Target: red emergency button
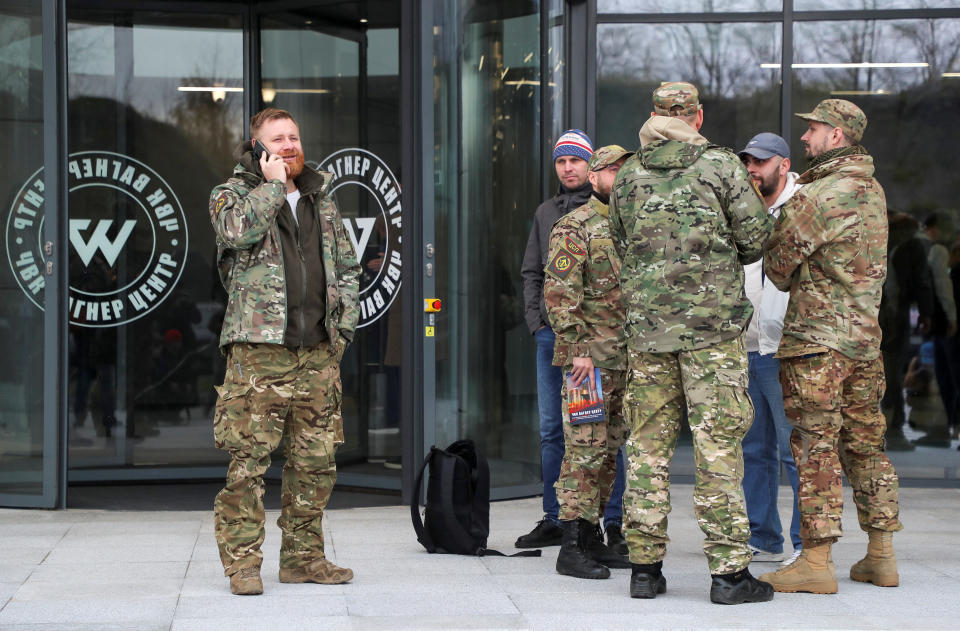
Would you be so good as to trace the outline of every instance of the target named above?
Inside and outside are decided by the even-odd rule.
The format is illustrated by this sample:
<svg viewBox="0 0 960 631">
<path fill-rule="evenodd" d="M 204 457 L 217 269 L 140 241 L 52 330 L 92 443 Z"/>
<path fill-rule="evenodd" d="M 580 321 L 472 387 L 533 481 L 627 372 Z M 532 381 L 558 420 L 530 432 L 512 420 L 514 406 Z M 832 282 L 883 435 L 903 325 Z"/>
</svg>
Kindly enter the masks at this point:
<svg viewBox="0 0 960 631">
<path fill-rule="evenodd" d="M 441 311 L 442 303 L 440 299 L 434 298 L 428 298 L 424 300 L 424 308 L 426 313 L 435 313 Z"/>
</svg>

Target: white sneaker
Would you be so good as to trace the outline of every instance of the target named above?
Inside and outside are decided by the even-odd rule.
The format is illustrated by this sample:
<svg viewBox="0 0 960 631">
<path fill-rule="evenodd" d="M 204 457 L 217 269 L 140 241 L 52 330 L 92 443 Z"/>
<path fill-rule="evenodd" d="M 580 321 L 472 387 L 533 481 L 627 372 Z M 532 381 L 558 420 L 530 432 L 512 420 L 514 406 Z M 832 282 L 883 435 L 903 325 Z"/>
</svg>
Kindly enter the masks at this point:
<svg viewBox="0 0 960 631">
<path fill-rule="evenodd" d="M 798 559 L 800 555 L 802 550 L 801 548 L 796 548 L 793 552 L 791 556 L 782 562 L 782 566 L 785 567 L 790 565 Z"/>
<path fill-rule="evenodd" d="M 778 553 L 766 551 L 751 545 L 749 547 L 752 553 L 753 553 L 752 562 L 765 562 L 772 563 L 781 562 L 784 557 L 784 553 Z"/>
</svg>

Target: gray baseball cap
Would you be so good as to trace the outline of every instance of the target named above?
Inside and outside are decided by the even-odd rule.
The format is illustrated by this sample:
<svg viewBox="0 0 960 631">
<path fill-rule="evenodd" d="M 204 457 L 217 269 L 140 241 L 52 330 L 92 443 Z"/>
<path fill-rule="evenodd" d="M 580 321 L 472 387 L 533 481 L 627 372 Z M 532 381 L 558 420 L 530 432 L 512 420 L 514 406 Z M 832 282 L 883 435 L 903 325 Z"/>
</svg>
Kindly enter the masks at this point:
<svg viewBox="0 0 960 631">
<path fill-rule="evenodd" d="M 760 160 L 765 160 L 775 155 L 785 158 L 789 158 L 790 152 L 787 142 L 781 136 L 768 132 L 763 132 L 753 137 L 739 153 L 739 157 L 743 158 L 744 154 L 748 154 Z"/>
</svg>

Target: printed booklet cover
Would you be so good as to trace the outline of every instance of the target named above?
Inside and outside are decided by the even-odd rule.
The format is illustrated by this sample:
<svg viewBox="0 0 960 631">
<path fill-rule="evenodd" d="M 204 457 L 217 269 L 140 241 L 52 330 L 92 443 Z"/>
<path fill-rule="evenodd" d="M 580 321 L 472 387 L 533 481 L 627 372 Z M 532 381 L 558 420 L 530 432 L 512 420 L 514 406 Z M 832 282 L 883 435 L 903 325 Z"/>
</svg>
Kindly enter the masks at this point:
<svg viewBox="0 0 960 631">
<path fill-rule="evenodd" d="M 574 386 L 575 380 L 571 372 L 567 372 L 565 376 L 566 381 L 567 401 L 570 423 L 575 424 L 601 422 L 605 420 L 605 416 L 600 372 L 599 368 L 595 368 L 593 381 L 587 376 L 578 386 Z"/>
</svg>

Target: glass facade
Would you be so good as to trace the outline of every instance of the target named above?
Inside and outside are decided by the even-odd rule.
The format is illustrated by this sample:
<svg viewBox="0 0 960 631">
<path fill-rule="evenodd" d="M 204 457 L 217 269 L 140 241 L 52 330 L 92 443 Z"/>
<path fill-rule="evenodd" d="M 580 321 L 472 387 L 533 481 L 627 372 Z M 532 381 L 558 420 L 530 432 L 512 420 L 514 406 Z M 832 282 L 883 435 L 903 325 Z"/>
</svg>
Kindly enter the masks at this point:
<svg viewBox="0 0 960 631">
<path fill-rule="evenodd" d="M 703 133 L 715 143 L 737 148 L 758 131 L 777 131 L 793 145 L 793 171 L 803 171 L 802 124 L 791 116 L 832 95 L 856 101 L 871 120 L 863 142 L 874 156 L 891 214 L 891 250 L 884 331 L 889 389 L 883 407 L 901 439 L 888 445 L 904 477 L 957 479 L 960 390 L 960 350 L 951 321 L 960 292 L 958 185 L 950 166 L 960 80 L 960 8 L 945 0 L 865 0 L 852 6 L 809 0 L 682 0 L 668 6 L 646 0 L 569 0 L 381 2 L 215 0 L 203 3 L 46 0 L 8 3 L 0 11 L 0 127 L 9 141 L 0 152 L 5 265 L 0 265 L 0 321 L 12 358 L 0 367 L 0 504 L 48 492 L 51 458 L 68 469 L 70 481 L 220 478 L 228 458 L 212 446 L 212 408 L 225 365 L 216 343 L 226 298 L 214 267 L 215 246 L 206 206 L 211 188 L 228 177 L 252 113 L 268 105 L 288 109 L 299 120 L 307 162 L 335 175 L 333 191 L 361 261 L 361 326 L 342 363 L 346 444 L 338 454 L 342 485 L 410 491 L 415 463 L 428 447 L 472 437 L 489 457 L 495 498 L 538 493 L 540 472 L 534 340 L 524 326 L 519 267 L 536 206 L 557 188 L 550 152 L 555 138 L 567 127 L 585 128 L 597 143 L 637 147 L 637 132 L 650 111 L 649 93 L 661 80 L 693 80 L 700 88 L 706 116 Z M 70 283 L 55 295 L 41 281 L 46 270 L 44 217 L 65 235 Z M 65 108 L 66 165 L 46 173 L 52 126 L 46 105 L 60 101 Z M 47 32 L 51 7 L 65 7 L 66 48 L 55 53 Z M 41 211 L 43 187 L 67 189 L 67 207 Z M 46 91 L 58 54 L 67 69 L 63 96 Z M 442 299 L 440 313 L 422 314 L 418 304 L 428 296 Z M 65 385 L 44 360 L 59 354 Z M 52 297 L 64 302 L 64 313 L 44 311 Z"/>
<path fill-rule="evenodd" d="M 780 70 L 762 68 L 757 60 L 779 59 L 781 55 L 780 25 L 772 23 L 743 22 L 739 23 L 628 24 L 600 24 L 597 33 L 597 127 L 595 143 L 600 146 L 615 143 L 631 149 L 639 146 L 638 132 L 652 110 L 650 94 L 661 81 L 690 80 L 699 88 L 705 114 L 702 133 L 713 142 L 726 146 L 734 146 L 758 128 L 777 128 L 780 111 Z"/>
<path fill-rule="evenodd" d="M 704 107 L 703 134 L 713 142 L 739 150 L 756 132 L 773 131 L 786 138 L 792 149 L 792 171 L 803 172 L 806 162 L 800 138 L 807 124 L 791 114 L 810 111 L 822 98 L 844 98 L 859 104 L 870 121 L 862 142 L 874 158 L 877 178 L 885 190 L 890 220 L 888 274 L 880 313 L 887 387 L 882 407 L 888 420 L 887 450 L 902 478 L 956 480 L 960 457 L 957 439 L 960 432 L 960 353 L 953 323 L 960 292 L 958 185 L 950 170 L 960 79 L 960 16 L 955 3 L 896 0 L 843 5 L 807 0 L 794 0 L 790 23 L 779 12 L 737 17 L 736 12 L 780 11 L 764 2 L 688 2 L 668 10 L 689 12 L 674 23 L 663 23 L 643 0 L 598 1 L 597 72 L 597 135 L 599 144 L 627 141 L 627 147 L 637 146 L 636 132 L 649 115 L 651 90 L 661 81 L 689 79 L 699 86 Z M 674 459 L 675 471 L 692 474 L 691 458 Z M 860 19 L 831 19 L 831 11 L 842 9 Z M 890 9 L 915 10 L 889 19 L 877 12 Z M 680 450 L 689 450 L 689 438 Z"/>
<path fill-rule="evenodd" d="M 951 132 L 958 120 L 956 105 L 960 97 L 960 19 L 914 19 L 801 22 L 795 27 L 793 100 L 796 111 L 808 111 L 822 98 L 843 98 L 855 101 L 865 112 L 869 122 L 863 142 L 875 159 L 877 177 L 886 191 L 889 221 L 888 272 L 881 312 L 887 391 L 882 405 L 888 420 L 887 450 L 902 476 L 923 478 L 956 477 L 960 383 L 960 348 L 956 334 L 956 306 L 960 299 L 960 208 L 957 204 L 960 187 L 949 171 L 953 152 Z M 798 138 L 806 128 L 798 118 L 791 127 L 792 138 Z"/>
<path fill-rule="evenodd" d="M 206 210 L 210 188 L 229 171 L 235 146 L 243 136 L 243 23 L 239 14 L 186 16 L 74 10 L 68 14 L 69 222 L 71 251 L 69 303 L 69 456 L 71 469 L 150 466 L 177 467 L 228 462 L 209 440 L 215 384 L 222 383 L 224 368 L 217 341 L 225 297 L 214 268 L 215 245 Z"/>
<path fill-rule="evenodd" d="M 336 455 L 340 472 L 376 485 L 398 488 L 401 462 L 400 434 L 402 342 L 401 255 L 403 220 L 408 210 L 401 195 L 399 36 L 399 5 L 389 10 L 385 7 L 368 21 L 326 20 L 321 6 L 280 14 L 264 14 L 261 24 L 262 67 L 260 92 L 262 104 L 289 110 L 299 121 L 306 160 L 310 165 L 335 175 L 332 190 L 361 264 L 360 292 L 361 310 L 359 329 L 341 364 L 345 442 Z M 359 8 L 362 3 L 343 3 Z"/>
<path fill-rule="evenodd" d="M 6 345 L 6 358 L 0 365 L 0 495 L 33 496 L 42 494 L 44 470 L 43 326 L 45 297 L 44 268 L 41 252 L 44 194 L 44 146 L 42 31 L 42 17 L 38 7 L 19 9 L 0 8 L 0 131 L 7 140 L 0 149 L 0 203 L 3 209 L 4 253 L 0 267 L 0 334 Z"/>
<path fill-rule="evenodd" d="M 683 13 L 711 13 L 734 12 L 777 11 L 782 10 L 782 0 L 679 0 L 669 3 L 664 3 L 657 0 L 597 0 L 597 11 L 601 14 L 613 14 L 617 13 L 630 14 Z"/>
<path fill-rule="evenodd" d="M 436 356 L 436 444 L 445 445 L 458 438 L 473 438 L 491 461 L 492 485 L 503 488 L 535 483 L 539 478 L 535 353 L 533 342 L 524 324 L 519 268 L 533 211 L 542 199 L 542 127 L 541 8 L 538 2 L 435 2 L 435 166 L 434 219 L 437 244 L 436 293 L 446 301 L 437 325 Z"/>
</svg>

